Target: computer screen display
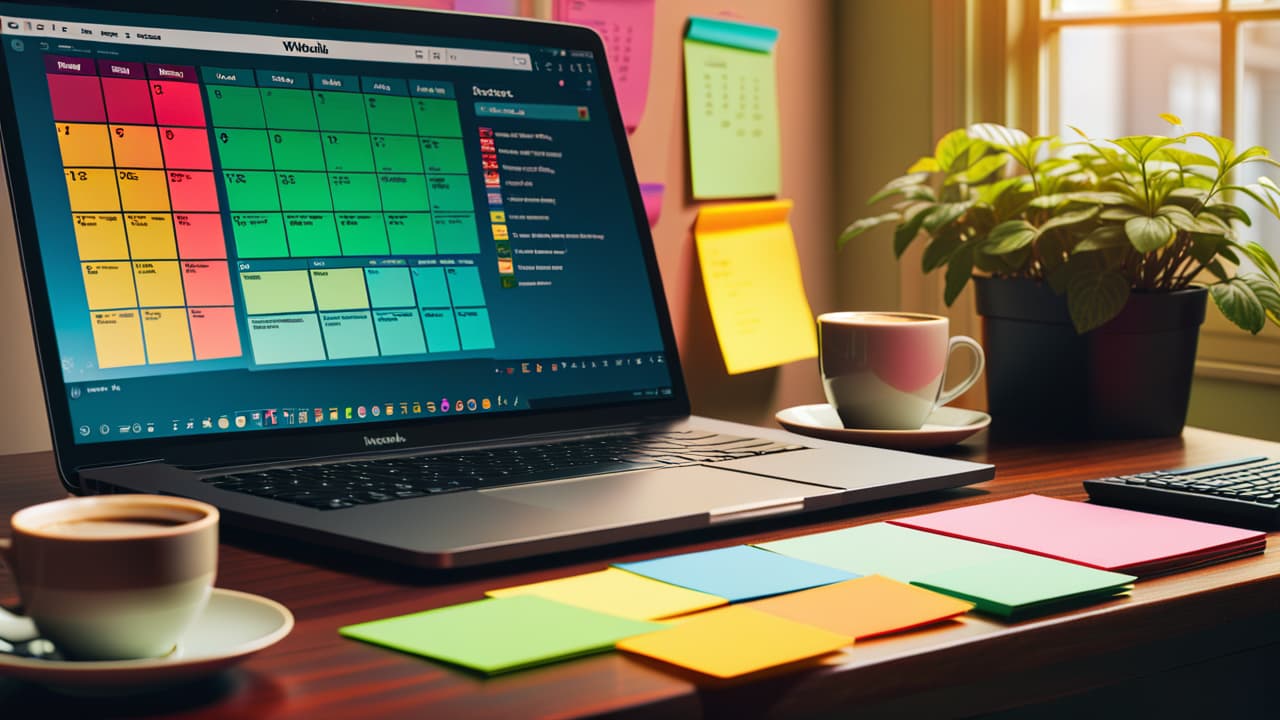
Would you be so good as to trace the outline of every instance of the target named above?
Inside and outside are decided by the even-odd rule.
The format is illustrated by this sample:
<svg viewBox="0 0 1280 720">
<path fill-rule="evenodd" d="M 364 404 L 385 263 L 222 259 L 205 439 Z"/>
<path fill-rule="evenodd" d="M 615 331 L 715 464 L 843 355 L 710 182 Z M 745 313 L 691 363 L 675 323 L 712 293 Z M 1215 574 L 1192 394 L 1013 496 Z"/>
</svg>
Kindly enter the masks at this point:
<svg viewBox="0 0 1280 720">
<path fill-rule="evenodd" d="M 600 84 L 598 59 L 590 51 L 472 40 L 0 3 L 0 40 L 15 107 L 22 164 L 8 167 L 31 187 L 36 238 L 76 443 L 89 443 L 518 411 L 661 399 L 671 394 L 671 374 L 630 194 Z"/>
</svg>

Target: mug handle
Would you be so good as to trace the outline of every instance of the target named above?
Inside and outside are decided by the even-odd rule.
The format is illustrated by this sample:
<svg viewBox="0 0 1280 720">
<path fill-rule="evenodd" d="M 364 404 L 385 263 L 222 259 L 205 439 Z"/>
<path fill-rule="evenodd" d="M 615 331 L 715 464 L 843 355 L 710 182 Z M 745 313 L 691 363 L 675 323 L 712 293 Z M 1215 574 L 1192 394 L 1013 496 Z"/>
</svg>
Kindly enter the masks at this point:
<svg viewBox="0 0 1280 720">
<path fill-rule="evenodd" d="M 960 346 L 966 347 L 974 355 L 974 367 L 968 376 L 952 388 L 941 390 L 939 396 L 934 405 L 935 408 L 948 404 L 970 388 L 980 378 L 985 366 L 985 354 L 979 343 L 970 337 L 962 335 L 958 335 L 950 338 L 948 346 L 947 358 L 949 363 L 952 353 Z M 942 387 L 946 384 L 945 372 Z"/>
<path fill-rule="evenodd" d="M 20 614 L 20 608 L 13 609 L 0 606 L 0 639 L 11 643 L 28 641 L 37 638 L 39 634 L 33 622 Z M 9 552 L 11 545 L 11 540 L 4 538 L 0 538 L 0 558 L 9 569 L 12 575 L 12 564 Z"/>
</svg>

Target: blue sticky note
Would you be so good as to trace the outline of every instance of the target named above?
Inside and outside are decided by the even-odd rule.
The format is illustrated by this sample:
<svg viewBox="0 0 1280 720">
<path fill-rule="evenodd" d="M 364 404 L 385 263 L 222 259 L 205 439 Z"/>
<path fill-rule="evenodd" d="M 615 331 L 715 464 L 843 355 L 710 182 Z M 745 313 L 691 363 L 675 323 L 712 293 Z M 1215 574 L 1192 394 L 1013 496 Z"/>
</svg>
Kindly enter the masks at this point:
<svg viewBox="0 0 1280 720">
<path fill-rule="evenodd" d="M 830 584 L 860 577 L 855 574 L 826 566 L 799 560 L 745 545 L 692 553 L 638 562 L 616 564 L 618 568 L 664 582 L 724 598 L 732 603 L 756 599 Z"/>
</svg>

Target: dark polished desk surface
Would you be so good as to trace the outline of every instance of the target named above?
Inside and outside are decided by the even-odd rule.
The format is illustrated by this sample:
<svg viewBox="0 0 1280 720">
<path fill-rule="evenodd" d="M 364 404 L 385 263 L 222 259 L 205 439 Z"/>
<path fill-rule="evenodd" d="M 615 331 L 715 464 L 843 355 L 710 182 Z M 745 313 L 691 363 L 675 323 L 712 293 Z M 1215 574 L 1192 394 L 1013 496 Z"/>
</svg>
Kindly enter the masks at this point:
<svg viewBox="0 0 1280 720">
<path fill-rule="evenodd" d="M 704 533 L 444 574 L 385 567 L 225 529 L 217 585 L 264 595 L 290 606 L 298 622 L 290 637 L 227 672 L 184 688 L 123 700 L 68 699 L 43 689 L 0 677 L 0 717 L 174 716 L 196 718 L 419 718 L 632 716 L 669 718 L 830 716 L 963 717 L 1083 694 L 1115 712 L 1118 694 L 1107 689 L 1127 685 L 1154 698 L 1170 696 L 1165 712 L 1231 717 L 1232 706 L 1254 715 L 1256 704 L 1233 706 L 1234 694 L 1208 695 L 1201 688 L 1215 661 L 1245 658 L 1227 673 L 1228 682 L 1249 683 L 1264 657 L 1266 692 L 1274 701 L 1274 673 L 1280 658 L 1280 551 L 1273 540 L 1265 555 L 1142 582 L 1129 597 L 1018 623 L 1003 623 L 977 616 L 923 631 L 859 643 L 825 664 L 733 681 L 713 681 L 614 652 L 491 678 L 341 638 L 335 630 L 343 625 L 479 599 L 486 589 L 599 570 L 611 562 L 781 538 L 1030 493 L 1081 500 L 1082 479 L 1259 454 L 1280 457 L 1280 444 L 1188 428 L 1181 438 L 1106 443 L 1004 446 L 979 436 L 951 453 L 997 465 L 996 479 L 973 487 L 878 503 L 791 521 L 756 523 Z M 0 457 L 0 534 L 7 534 L 9 514 L 20 507 L 62 496 L 49 453 Z M 12 581 L 0 572 L 0 602 L 15 600 Z"/>
</svg>

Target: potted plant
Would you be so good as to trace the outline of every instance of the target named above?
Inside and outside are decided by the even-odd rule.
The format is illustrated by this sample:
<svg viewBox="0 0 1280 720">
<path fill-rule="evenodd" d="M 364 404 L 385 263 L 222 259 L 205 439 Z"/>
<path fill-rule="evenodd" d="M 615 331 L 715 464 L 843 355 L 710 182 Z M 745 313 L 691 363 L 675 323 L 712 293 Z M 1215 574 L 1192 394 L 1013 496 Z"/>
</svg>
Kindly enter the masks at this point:
<svg viewBox="0 0 1280 720">
<path fill-rule="evenodd" d="M 945 301 L 950 306 L 973 276 L 987 354 L 988 399 L 996 430 L 1113 437 L 1176 435 L 1185 422 L 1199 329 L 1209 296 L 1224 316 L 1247 332 L 1258 333 L 1268 320 L 1280 326 L 1280 267 L 1262 245 L 1239 242 L 1235 228 L 1252 220 L 1235 199 L 1247 198 L 1280 219 L 1280 187 L 1265 177 L 1252 184 L 1233 184 L 1234 171 L 1250 163 L 1278 164 L 1259 146 L 1237 151 L 1231 140 L 1200 132 L 1094 140 L 1078 130 L 1079 140 L 1034 136 L 999 125 L 981 124 L 950 132 L 939 141 L 932 156 L 919 159 L 905 174 L 888 183 L 867 202 L 894 199 L 890 212 L 852 222 L 839 236 L 839 246 L 878 224 L 894 223 L 893 248 L 899 257 L 917 237 L 924 237 L 923 271 L 945 268 Z M 1170 114 L 1161 116 L 1177 129 L 1182 122 Z M 1194 143 L 1208 146 L 1207 153 L 1194 152 Z M 1257 269 L 1240 270 L 1246 257 Z"/>
</svg>

